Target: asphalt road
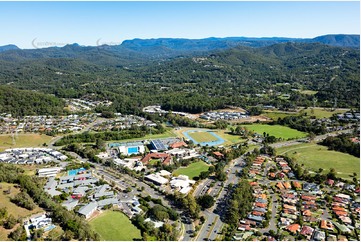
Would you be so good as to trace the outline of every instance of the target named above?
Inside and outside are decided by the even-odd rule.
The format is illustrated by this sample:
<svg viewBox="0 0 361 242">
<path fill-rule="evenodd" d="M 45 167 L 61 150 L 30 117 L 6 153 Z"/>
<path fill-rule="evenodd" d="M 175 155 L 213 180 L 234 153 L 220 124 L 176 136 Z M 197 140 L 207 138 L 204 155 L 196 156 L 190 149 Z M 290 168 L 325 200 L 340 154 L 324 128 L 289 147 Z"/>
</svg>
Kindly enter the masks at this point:
<svg viewBox="0 0 361 242">
<path fill-rule="evenodd" d="M 278 148 L 286 146 L 290 146 L 305 143 L 307 143 L 307 139 L 300 139 L 298 140 L 294 140 L 283 142 L 276 143 L 272 144 L 269 145 L 274 148 Z M 331 133 L 323 134 L 325 135 L 319 135 L 314 138 L 314 141 L 318 142 L 328 137 L 329 136 L 336 136 L 342 133 L 350 133 L 354 130 L 350 129 L 346 129 L 348 130 L 343 130 Z"/>
<path fill-rule="evenodd" d="M 270 230 L 277 231 L 277 223 L 276 219 L 277 211 L 279 205 L 278 203 L 276 194 L 272 194 L 271 199 L 272 197 L 272 212 L 271 217 L 269 223 L 269 225 L 265 228 L 260 230 L 261 233 L 269 232 Z"/>
<path fill-rule="evenodd" d="M 227 171 L 227 180 L 223 183 L 223 187 L 221 187 L 221 191 L 216 199 L 215 205 L 211 208 L 203 212 L 203 216 L 205 217 L 205 221 L 197 235 L 196 240 L 215 240 L 222 229 L 224 223 L 221 221 L 221 217 L 225 211 L 225 207 L 218 208 L 218 206 L 223 206 L 222 202 L 226 197 L 228 193 L 226 188 L 230 183 L 234 184 L 238 183 L 239 178 L 236 174 L 241 171 L 244 164 L 243 157 L 240 157 L 230 162 L 232 163 L 224 169 Z"/>
<path fill-rule="evenodd" d="M 196 197 L 201 196 L 205 194 L 209 188 L 210 185 L 212 181 L 213 180 L 208 178 L 204 180 L 199 183 L 199 184 L 193 193 L 193 196 Z"/>
</svg>

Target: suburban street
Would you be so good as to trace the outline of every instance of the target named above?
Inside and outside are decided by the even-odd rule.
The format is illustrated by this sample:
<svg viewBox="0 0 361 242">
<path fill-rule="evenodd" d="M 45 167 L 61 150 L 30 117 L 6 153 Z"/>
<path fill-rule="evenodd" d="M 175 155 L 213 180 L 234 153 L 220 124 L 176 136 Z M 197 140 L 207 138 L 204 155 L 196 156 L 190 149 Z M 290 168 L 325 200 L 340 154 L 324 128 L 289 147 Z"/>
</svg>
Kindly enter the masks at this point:
<svg viewBox="0 0 361 242">
<path fill-rule="evenodd" d="M 277 225 L 276 220 L 277 210 L 279 205 L 278 203 L 276 194 L 272 194 L 271 199 L 272 197 L 272 212 L 270 220 L 268 227 L 265 228 L 260 230 L 261 233 L 269 232 L 270 230 L 277 231 Z"/>
<path fill-rule="evenodd" d="M 243 158 L 242 156 L 233 160 L 232 160 L 230 164 L 225 168 L 227 173 L 227 180 L 223 184 L 222 189 L 219 195 L 215 198 L 216 202 L 213 207 L 204 211 L 203 215 L 206 219 L 199 232 L 194 240 L 205 240 L 203 239 L 211 240 L 215 240 L 217 236 L 221 231 L 223 226 L 223 222 L 221 220 L 222 215 L 223 217 L 225 211 L 224 206 L 221 210 L 218 206 L 223 206 L 222 202 L 226 197 L 229 194 L 227 188 L 229 184 L 236 184 L 238 181 L 237 172 L 242 171 L 242 167 L 244 164 Z"/>
</svg>

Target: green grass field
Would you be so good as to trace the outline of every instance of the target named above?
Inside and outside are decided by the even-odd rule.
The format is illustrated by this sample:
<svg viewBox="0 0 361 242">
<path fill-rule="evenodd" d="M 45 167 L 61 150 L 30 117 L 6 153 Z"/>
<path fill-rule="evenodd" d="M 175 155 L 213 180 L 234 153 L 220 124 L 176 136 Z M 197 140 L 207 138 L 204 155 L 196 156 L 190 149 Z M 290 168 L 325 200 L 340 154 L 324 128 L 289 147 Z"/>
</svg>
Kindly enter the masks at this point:
<svg viewBox="0 0 361 242">
<path fill-rule="evenodd" d="M 289 112 L 273 111 L 266 111 L 262 114 L 265 116 L 272 119 L 272 120 L 277 121 L 280 117 L 281 119 L 289 116 L 296 116 L 299 114 L 296 112 L 293 113 Z"/>
<path fill-rule="evenodd" d="M 267 132 L 271 137 L 272 135 L 278 138 L 281 138 L 286 140 L 289 139 L 302 138 L 307 136 L 307 133 L 298 131 L 299 130 L 292 129 L 288 127 L 279 125 L 273 125 L 257 124 L 254 124 L 250 125 L 244 125 L 247 129 L 252 130 L 257 133 L 263 136 L 263 132 Z"/>
<path fill-rule="evenodd" d="M 208 132 L 200 131 L 196 132 L 190 132 L 187 134 L 197 142 L 201 143 L 202 142 L 209 142 L 218 140 L 217 138 Z"/>
<path fill-rule="evenodd" d="M 310 95 L 314 95 L 317 94 L 318 91 L 308 90 L 300 90 L 299 92 L 302 94 Z"/>
<path fill-rule="evenodd" d="M 229 145 L 246 141 L 246 140 L 241 138 L 240 135 L 235 135 L 229 134 L 227 133 L 231 131 L 229 129 L 225 130 L 219 130 L 215 131 L 215 135 L 216 134 L 225 140 L 225 143 L 221 144 L 224 145 Z"/>
<path fill-rule="evenodd" d="M 156 165 L 159 161 L 160 163 L 160 159 L 151 159 L 151 161 L 150 159 L 148 163 L 151 165 Z"/>
<path fill-rule="evenodd" d="M 97 217 L 93 219 L 89 222 L 93 229 L 101 236 L 101 240 L 112 241 L 131 241 L 134 239 L 141 239 L 140 229 L 139 231 L 123 213 L 115 211 L 105 211 Z"/>
<path fill-rule="evenodd" d="M 158 139 L 165 138 L 176 137 L 178 136 L 171 131 L 173 130 L 169 130 L 162 134 L 150 134 L 143 137 L 137 138 L 127 139 L 121 140 L 117 140 L 107 141 L 107 143 L 119 142 L 119 141 L 123 142 L 127 142 L 143 140 Z"/>
<path fill-rule="evenodd" d="M 323 108 L 319 108 L 315 107 L 317 108 L 311 108 L 300 110 L 306 112 L 308 116 L 315 116 L 317 118 L 328 118 L 332 116 L 334 114 L 343 113 L 347 111 L 347 109 L 337 109 L 333 111 L 330 111 Z"/>
<path fill-rule="evenodd" d="M 342 178 L 349 179 L 353 179 L 349 176 L 356 172 L 360 178 L 360 159 L 348 154 L 335 151 L 328 150 L 327 147 L 311 143 L 307 144 L 301 144 L 292 146 L 277 148 L 277 155 L 285 155 L 296 158 L 299 164 L 303 164 L 307 167 L 314 171 L 318 172 L 319 168 L 323 169 L 325 173 L 329 172 L 330 168 L 334 168 L 336 171 L 338 176 Z"/>
<path fill-rule="evenodd" d="M 13 140 L 11 135 L 7 134 L 3 134 L 1 135 L 0 136 L 0 151 L 10 148 L 32 147 L 38 147 L 43 145 L 43 143 L 47 143 L 48 144 L 53 137 L 45 135 L 35 134 L 18 134 L 18 136 L 15 140 L 15 144 L 13 144 Z"/>
<path fill-rule="evenodd" d="M 186 175 L 190 178 L 188 179 L 192 179 L 197 176 L 203 171 L 207 171 L 209 166 L 204 162 L 202 161 L 197 162 L 193 163 L 186 167 L 183 167 L 179 168 L 172 173 L 177 176 L 180 175 Z"/>
</svg>

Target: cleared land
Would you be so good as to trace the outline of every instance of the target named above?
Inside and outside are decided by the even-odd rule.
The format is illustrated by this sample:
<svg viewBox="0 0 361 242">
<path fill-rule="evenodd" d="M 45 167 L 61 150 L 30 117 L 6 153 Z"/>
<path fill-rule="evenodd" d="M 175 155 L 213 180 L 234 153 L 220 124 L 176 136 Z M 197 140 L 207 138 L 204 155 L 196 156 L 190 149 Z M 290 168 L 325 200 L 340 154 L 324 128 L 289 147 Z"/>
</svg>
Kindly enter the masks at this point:
<svg viewBox="0 0 361 242">
<path fill-rule="evenodd" d="M 301 109 L 297 111 L 299 112 L 288 112 L 276 111 L 266 110 L 263 114 L 263 115 L 276 121 L 279 118 L 283 118 L 289 116 L 296 116 L 303 112 L 307 113 L 308 116 L 314 116 L 317 118 L 327 118 L 332 117 L 333 114 L 337 114 L 346 112 L 349 109 L 337 109 L 333 111 L 327 110 L 323 108 L 316 107 L 314 108 Z"/>
<path fill-rule="evenodd" d="M 303 111 L 307 113 L 308 116 L 315 116 L 317 118 L 327 118 L 332 117 L 333 114 L 338 114 L 343 113 L 349 110 L 347 109 L 337 109 L 333 111 L 327 110 L 323 108 L 319 108 L 315 107 L 317 108 L 312 109 L 314 108 L 303 109 Z"/>
<path fill-rule="evenodd" d="M 329 172 L 330 168 L 334 168 L 339 176 L 346 179 L 352 179 L 351 175 L 355 172 L 357 173 L 358 177 L 360 177 L 360 162 L 359 158 L 353 156 L 348 154 L 335 151 L 328 150 L 327 147 L 311 143 L 309 144 L 302 144 L 279 148 L 277 150 L 277 155 L 286 155 L 290 157 L 294 157 L 300 164 L 304 164 L 307 168 L 308 167 L 314 171 L 318 172 L 319 168 L 322 168 L 325 173 Z"/>
<path fill-rule="evenodd" d="M 294 112 L 289 112 L 273 111 L 264 111 L 266 112 L 262 114 L 267 117 L 273 119 L 271 120 L 277 121 L 280 117 L 281 119 L 289 116 L 296 116 L 300 113 Z"/>
<path fill-rule="evenodd" d="M 298 131 L 299 130 L 292 129 L 288 127 L 279 125 L 271 125 L 257 124 L 254 124 L 250 125 L 244 125 L 247 129 L 252 130 L 257 133 L 263 135 L 264 132 L 268 133 L 270 136 L 274 136 L 278 138 L 281 138 L 286 140 L 289 139 L 302 138 L 307 136 L 307 133 Z"/>
<path fill-rule="evenodd" d="M 12 215 L 16 218 L 24 218 L 33 214 L 35 214 L 45 211 L 36 205 L 36 208 L 32 210 L 28 210 L 24 208 L 19 207 L 15 204 L 10 201 L 10 198 L 13 197 L 20 192 L 20 189 L 14 187 L 14 184 L 0 182 L 0 187 L 2 187 L 0 190 L 0 208 L 5 207 L 7 208 L 8 214 L 8 215 Z M 7 230 L 0 226 L 0 241 L 8 240 L 7 237 L 11 230 Z M 10 194 L 4 194 L 4 191 L 8 190 L 9 186 L 11 188 L 10 190 Z"/>
<path fill-rule="evenodd" d="M 200 131 L 196 131 L 198 132 L 188 132 L 188 135 L 197 142 L 199 143 L 206 142 L 210 142 L 218 140 L 217 138 L 208 132 Z"/>
<path fill-rule="evenodd" d="M 32 147 L 38 147 L 43 145 L 44 143 L 49 144 L 50 141 L 53 137 L 45 135 L 35 134 L 18 134 L 17 138 L 15 138 L 15 142 L 13 145 L 13 140 L 11 135 L 9 134 L 3 134 L 1 135 L 0 136 L 0 151 L 10 148 Z"/>
<path fill-rule="evenodd" d="M 316 93 L 319 91 L 307 90 L 303 90 L 299 91 L 301 94 L 312 95 L 318 94 Z"/>
<path fill-rule="evenodd" d="M 140 232 L 130 221 L 123 213 L 115 211 L 106 211 L 101 214 L 89 222 L 93 229 L 101 236 L 101 240 L 110 241 L 131 241 L 135 239 L 141 239 L 141 235 Z"/>
<path fill-rule="evenodd" d="M 202 161 L 197 162 L 193 163 L 186 167 L 183 167 L 179 168 L 172 173 L 177 176 L 180 175 L 186 175 L 191 179 L 192 179 L 197 176 L 203 171 L 207 171 L 209 166 L 204 162 Z"/>
</svg>

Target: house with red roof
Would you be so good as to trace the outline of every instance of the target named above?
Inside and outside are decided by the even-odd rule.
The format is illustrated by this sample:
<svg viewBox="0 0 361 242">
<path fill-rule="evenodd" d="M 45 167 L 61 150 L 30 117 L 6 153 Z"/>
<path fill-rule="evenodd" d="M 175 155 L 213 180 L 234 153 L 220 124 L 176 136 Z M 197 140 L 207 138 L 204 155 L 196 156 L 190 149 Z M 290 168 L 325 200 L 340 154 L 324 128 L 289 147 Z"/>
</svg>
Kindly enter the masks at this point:
<svg viewBox="0 0 361 242">
<path fill-rule="evenodd" d="M 174 148 L 172 149 L 176 148 L 187 147 L 187 144 L 183 141 L 179 141 L 181 142 L 176 142 L 169 145 L 169 147 Z"/>
<path fill-rule="evenodd" d="M 292 224 L 286 227 L 286 229 L 292 233 L 295 234 L 300 231 L 300 225 L 298 224 Z"/>
<path fill-rule="evenodd" d="M 144 164 L 148 164 L 151 159 L 160 159 L 164 165 L 169 165 L 171 162 L 171 158 L 172 158 L 170 154 L 162 153 L 150 153 L 148 154 L 140 161 Z"/>
<path fill-rule="evenodd" d="M 307 227 L 306 225 L 302 227 L 300 234 L 303 235 L 307 237 L 312 235 L 314 230 L 312 227 L 308 226 Z"/>
</svg>

